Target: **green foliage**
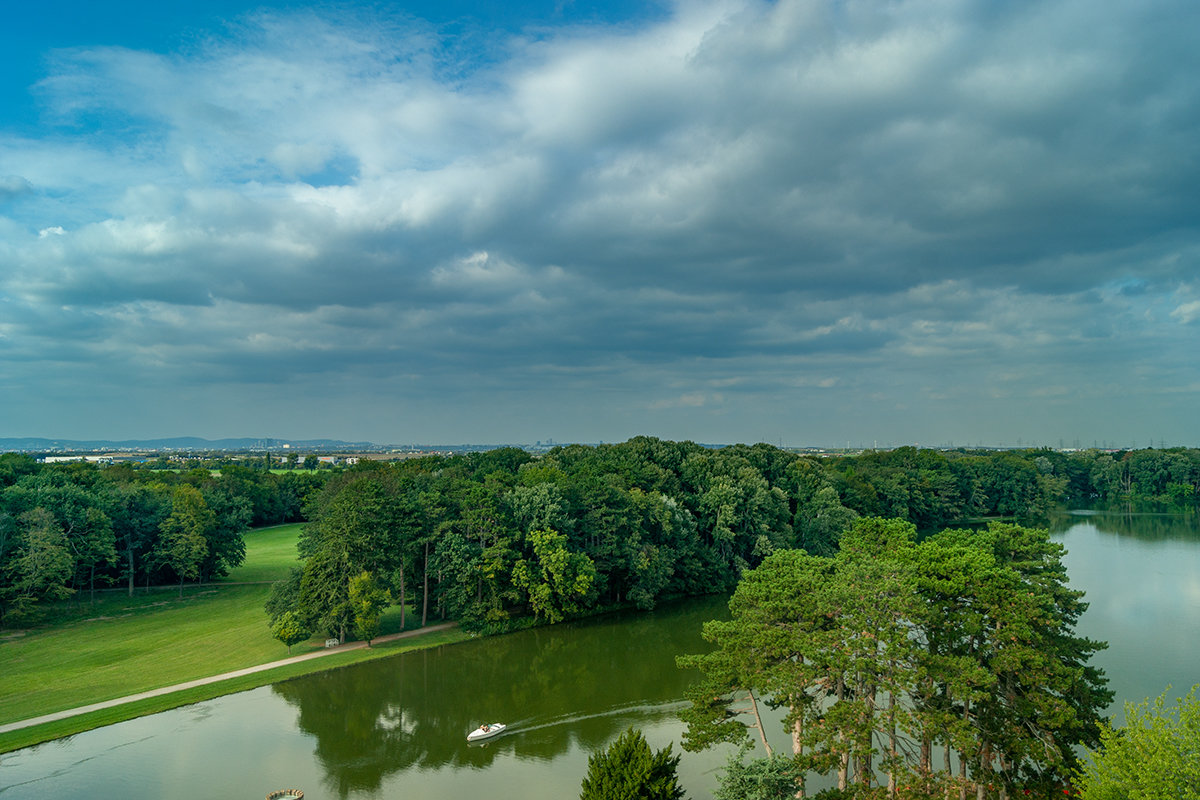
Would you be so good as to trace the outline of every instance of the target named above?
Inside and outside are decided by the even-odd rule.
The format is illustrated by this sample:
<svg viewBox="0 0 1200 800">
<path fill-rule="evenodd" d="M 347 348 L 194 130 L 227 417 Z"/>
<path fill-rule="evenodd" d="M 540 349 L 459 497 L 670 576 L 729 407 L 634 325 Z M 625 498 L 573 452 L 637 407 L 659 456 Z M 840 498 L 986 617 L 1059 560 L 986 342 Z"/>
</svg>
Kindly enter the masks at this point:
<svg viewBox="0 0 1200 800">
<path fill-rule="evenodd" d="M 713 800 L 789 800 L 796 796 L 800 776 L 793 759 L 777 754 L 764 758 L 753 759 L 747 762 L 745 757 L 752 747 L 747 744 L 728 759 L 724 770 L 718 780 L 719 784 Z"/>
<path fill-rule="evenodd" d="M 366 641 L 369 647 L 373 638 L 378 635 L 382 611 L 391 603 L 391 596 L 388 591 L 380 587 L 373 574 L 365 571 L 351 578 L 348 589 L 349 603 L 353 616 L 355 631 L 360 638 Z"/>
<path fill-rule="evenodd" d="M 589 757 L 587 776 L 583 779 L 580 800 L 679 800 L 686 795 L 679 785 L 676 771 L 680 756 L 671 756 L 671 745 L 654 753 L 640 731 L 630 728 L 606 749 Z"/>
<path fill-rule="evenodd" d="M 314 628 L 322 630 L 344 642 L 347 632 L 353 623 L 353 614 L 349 600 L 349 580 L 353 573 L 345 553 L 331 548 L 321 550 L 306 559 L 302 574 L 297 609 L 304 619 L 310 621 Z"/>
<path fill-rule="evenodd" d="M 131 596 L 136 585 L 213 579 L 240 563 L 244 555 L 243 534 L 249 522 L 281 521 L 300 512 L 296 498 L 305 488 L 260 471 L 228 466 L 224 475 L 214 475 L 207 467 L 179 473 L 167 470 L 136 469 L 130 465 L 57 464 L 45 466 L 11 454 L 0 457 L 0 602 L 14 593 L 15 562 L 25 535 L 16 521 L 24 514 L 39 508 L 51 515 L 63 532 L 73 568 L 59 587 L 76 593 L 123 581 Z M 88 592 L 89 602 L 97 602 L 94 591 Z"/>
<path fill-rule="evenodd" d="M 303 618 L 343 640 L 357 615 L 349 593 L 352 579 L 366 571 L 376 577 L 397 574 L 402 588 L 404 567 L 421 532 L 422 521 L 402 481 L 403 476 L 387 468 L 368 464 L 345 473 L 330 481 L 320 494 L 310 500 L 308 512 L 313 521 L 302 529 L 299 547 L 304 563 L 296 609 Z M 367 631 L 371 630 L 369 615 L 364 620 Z"/>
<path fill-rule="evenodd" d="M 272 624 L 272 636 L 287 646 L 290 656 L 292 646 L 310 638 L 311 632 L 295 611 L 286 611 Z"/>
<path fill-rule="evenodd" d="M 160 538 L 155 553 L 155 561 L 172 569 L 178 577 L 181 597 L 183 581 L 199 578 L 203 561 L 209 551 L 208 536 L 217 526 L 217 517 L 207 506 L 200 492 L 192 486 L 183 485 L 176 488 L 172 496 L 172 512 L 160 525 Z"/>
<path fill-rule="evenodd" d="M 3 582 L 0 586 L 0 621 L 25 618 L 39 600 L 59 600 L 71 595 L 75 591 L 67 586 L 67 582 L 74 570 L 74 563 L 66 537 L 61 526 L 49 511 L 39 507 L 23 513 L 18 520 L 9 558 L 3 566 Z"/>
<path fill-rule="evenodd" d="M 1079 794 L 1086 800 L 1197 800 L 1200 796 L 1200 685 L 1192 687 L 1187 696 L 1168 704 L 1165 693 L 1154 700 L 1125 706 L 1126 725 L 1119 729 L 1106 724 L 1101 732 L 1099 749 L 1089 751 L 1090 762 L 1077 772 Z"/>
<path fill-rule="evenodd" d="M 812 498 L 798 508 L 796 516 L 799 546 L 814 555 L 831 556 L 837 551 L 842 533 L 847 530 L 858 516 L 856 512 L 842 505 L 835 489 L 830 486 L 824 486 L 816 491 Z"/>
<path fill-rule="evenodd" d="M 268 615 L 268 624 L 272 626 L 286 613 L 295 612 L 297 617 L 308 622 L 301 609 L 300 599 L 302 582 L 304 570 L 293 567 L 287 577 L 272 583 L 269 595 L 264 607 Z"/>
<path fill-rule="evenodd" d="M 582 612 L 593 598 L 596 575 L 595 566 L 587 556 L 569 551 L 565 535 L 553 531 L 543 530 L 530 532 L 528 541 L 533 551 L 533 559 L 517 561 L 512 570 L 513 584 L 527 594 L 530 605 L 536 617 L 554 623 Z"/>
<path fill-rule="evenodd" d="M 1041 530 L 993 523 L 985 532 L 947 531 L 916 546 L 914 526 L 904 521 L 862 517 L 842 537 L 834 558 L 817 558 L 800 551 L 779 551 L 745 574 L 730 601 L 731 620 L 706 623 L 703 635 L 717 647 L 708 654 L 680 658 L 680 666 L 700 668 L 704 676 L 689 695 L 684 746 L 690 749 L 747 738 L 748 723 L 726 712 L 736 697 L 756 692 L 787 711 L 783 722 L 793 739 L 794 763 L 802 772 L 837 773 L 839 790 L 870 791 L 879 774 L 887 776 L 889 787 L 946 784 L 953 776 L 938 774 L 928 756 L 935 742 L 955 750 L 975 785 L 1042 787 L 1064 782 L 1075 762 L 1075 746 L 1096 741 L 1099 711 L 1112 699 L 1100 672 L 1086 663 L 1101 644 L 1074 635 L 1073 626 L 1085 607 L 1078 592 L 1070 590 L 1060 561 L 1061 549 Z"/>
<path fill-rule="evenodd" d="M 237 568 L 244 558 L 246 526 L 308 519 L 299 553 L 308 580 L 292 606 L 305 619 L 342 637 L 352 624 L 347 592 L 351 576 L 367 569 L 397 598 L 401 611 L 418 606 L 422 618 L 454 618 L 472 630 L 511 628 L 527 616 L 545 623 L 624 604 L 649 609 L 663 598 L 728 590 L 775 551 L 796 547 L 832 559 L 857 517 L 883 516 L 906 520 L 925 533 L 976 515 L 1036 516 L 1064 498 L 1154 499 L 1184 509 L 1200 505 L 1200 451 L 1179 449 L 1108 453 L 930 451 L 912 448 L 817 459 L 760 444 L 712 449 L 693 444 L 638 437 L 617 445 L 560 447 L 536 459 L 518 448 L 317 471 L 264 469 L 261 456 L 253 463 L 196 461 L 179 473 L 164 459 L 160 469 L 81 464 L 41 465 L 24 456 L 0 455 L 0 615 L 37 607 L 42 595 L 82 591 L 119 582 L 132 594 L 136 586 L 219 578 Z M 64 533 L 72 570 L 54 588 L 42 583 L 32 595 L 18 587 L 17 559 L 27 552 L 27 536 L 18 519 L 38 507 L 50 513 Z M 549 530 L 564 538 L 551 547 L 541 533 Z"/>
</svg>

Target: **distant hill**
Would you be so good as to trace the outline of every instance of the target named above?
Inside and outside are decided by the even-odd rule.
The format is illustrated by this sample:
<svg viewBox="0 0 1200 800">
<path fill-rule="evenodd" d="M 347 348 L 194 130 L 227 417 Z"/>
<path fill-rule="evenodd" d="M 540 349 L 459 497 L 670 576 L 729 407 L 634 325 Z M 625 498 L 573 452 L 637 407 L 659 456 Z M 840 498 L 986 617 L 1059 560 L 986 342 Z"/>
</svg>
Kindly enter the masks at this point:
<svg viewBox="0 0 1200 800">
<path fill-rule="evenodd" d="M 189 451 L 222 450 L 238 451 L 272 449 L 307 450 L 312 451 L 381 449 L 379 445 L 369 442 L 349 442 L 327 439 L 298 440 L 254 438 L 230 438 L 211 440 L 198 437 L 178 437 L 136 440 L 78 440 L 29 437 L 25 438 L 0 438 L 0 452 L 20 451 L 25 452 L 137 450 L 176 450 Z"/>
</svg>

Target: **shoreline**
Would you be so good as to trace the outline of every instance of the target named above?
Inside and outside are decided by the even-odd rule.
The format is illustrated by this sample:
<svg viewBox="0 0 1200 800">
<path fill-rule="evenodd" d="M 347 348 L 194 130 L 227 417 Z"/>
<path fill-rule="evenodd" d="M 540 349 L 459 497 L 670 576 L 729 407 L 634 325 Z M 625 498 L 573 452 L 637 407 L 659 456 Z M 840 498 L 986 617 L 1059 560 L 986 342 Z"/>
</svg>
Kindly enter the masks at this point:
<svg viewBox="0 0 1200 800">
<path fill-rule="evenodd" d="M 422 641 L 413 642 L 417 646 L 400 649 L 385 647 L 391 643 L 430 636 L 436 638 L 426 646 L 437 646 L 464 640 L 468 637 L 454 621 L 377 637 L 369 649 L 363 640 L 172 685 L 0 725 L 0 754 L 10 752 L 130 719 L 297 677 L 380 657 L 395 655 L 410 649 L 421 649 Z M 326 667 L 289 669 L 318 659 L 345 654 L 361 654 L 369 650 L 372 655 L 351 660 L 337 659 L 338 663 Z M 458 637 L 436 637 L 432 635 L 447 632 L 458 633 Z"/>
</svg>

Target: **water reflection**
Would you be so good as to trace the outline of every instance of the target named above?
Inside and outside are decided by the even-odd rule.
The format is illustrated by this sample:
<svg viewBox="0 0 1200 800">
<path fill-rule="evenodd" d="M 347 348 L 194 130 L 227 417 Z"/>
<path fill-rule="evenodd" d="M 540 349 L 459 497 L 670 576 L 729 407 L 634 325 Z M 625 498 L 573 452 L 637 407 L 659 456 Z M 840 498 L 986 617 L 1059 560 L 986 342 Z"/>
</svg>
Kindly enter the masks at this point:
<svg viewBox="0 0 1200 800">
<path fill-rule="evenodd" d="M 674 655 L 702 650 L 701 623 L 724 613 L 724 599 L 715 598 L 646 614 L 619 614 L 600 619 L 480 640 L 468 646 L 454 646 L 416 652 L 274 685 L 273 692 L 298 709 L 297 726 L 316 740 L 315 752 L 331 793 L 343 798 L 357 792 L 375 793 L 388 776 L 409 770 L 486 769 L 503 756 L 549 763 L 575 748 L 590 752 L 606 745 L 630 725 L 645 726 L 676 717 L 691 675 L 675 668 Z M 486 746 L 465 747 L 465 735 L 484 721 L 506 721 L 511 730 Z"/>
<path fill-rule="evenodd" d="M 1089 606 L 1076 627 L 1081 635 L 1110 643 L 1108 649 L 1097 654 L 1094 661 L 1104 669 L 1117 696 L 1108 711 L 1121 723 L 1124 703 L 1157 696 L 1170 686 L 1175 697 L 1200 680 L 1200 661 L 1196 657 L 1195 644 L 1200 638 L 1200 536 L 1196 530 L 1196 516 L 1130 515 L 1104 513 L 1075 518 L 1076 524 L 1055 536 L 1067 549 L 1063 560 L 1073 587 L 1085 590 Z"/>
<path fill-rule="evenodd" d="M 669 607 L 648 615 L 622 615 L 412 653 L 298 679 L 135 720 L 0 757 L 0 800 L 85 796 L 99 800 L 199 800 L 211 797 L 261 797 L 273 789 L 298 785 L 313 800 L 326 797 L 425 800 L 485 795 L 543 800 L 577 796 L 589 754 L 611 743 L 629 724 L 641 727 L 655 750 L 679 742 L 683 727 L 677 716 L 691 673 L 675 669 L 674 655 L 702 650 L 701 623 L 726 614 L 723 597 Z M 1200 679 L 1195 643 L 1200 640 L 1200 542 L 1195 517 L 1105 514 L 1063 516 L 1071 525 L 1054 525 L 1073 586 L 1086 590 L 1091 607 L 1080 620 L 1079 633 L 1111 644 L 1096 657 L 1118 694 L 1111 712 L 1120 716 L 1121 702 L 1158 695 L 1170 683 L 1178 695 Z M 679 770 L 692 800 L 709 799 L 728 749 L 684 754 Z M 513 731 L 481 747 L 467 747 L 465 735 L 484 721 L 510 723 Z M 767 723 L 773 743 L 782 751 L 790 745 L 776 714 Z"/>
<path fill-rule="evenodd" d="M 1050 530 L 1062 532 L 1082 523 L 1096 527 L 1107 535 L 1133 538 L 1145 541 L 1200 541 L 1200 525 L 1195 514 L 1185 514 L 1163 511 L 1160 506 L 1115 504 L 1096 508 L 1058 512 L 1050 518 Z"/>
</svg>

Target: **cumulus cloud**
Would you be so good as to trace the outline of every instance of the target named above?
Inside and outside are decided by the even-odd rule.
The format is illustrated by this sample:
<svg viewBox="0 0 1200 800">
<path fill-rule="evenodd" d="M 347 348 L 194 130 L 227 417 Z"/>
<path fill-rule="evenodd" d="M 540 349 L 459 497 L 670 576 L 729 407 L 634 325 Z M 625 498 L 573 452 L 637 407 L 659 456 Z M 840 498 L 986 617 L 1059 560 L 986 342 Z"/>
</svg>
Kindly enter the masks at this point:
<svg viewBox="0 0 1200 800">
<path fill-rule="evenodd" d="M 1172 357 L 1199 310 L 1176 292 L 1195 275 L 1200 152 L 1200 59 L 1186 34 L 1200 23 L 1195 4 L 1121 2 L 1100 15 L 1080 0 L 1005 4 L 719 1 L 675 6 L 666 18 L 635 26 L 578 26 L 509 38 L 486 59 L 413 20 L 273 13 L 251 15 L 185 51 L 156 53 L 100 46 L 60 52 L 39 90 L 59 128 L 40 141 L 0 136 L 0 176 L 0 197 L 15 235 L 5 236 L 0 292 L 16 310 L 5 341 L 40 344 L 0 351 L 12 364 L 85 326 L 91 344 L 53 348 L 65 371 L 101 360 L 121 381 L 202 379 L 230 390 L 269 374 L 355 381 L 375 392 L 454 394 L 480 384 L 521 397 L 523 387 L 578 407 L 579 436 L 617 437 L 585 421 L 616 393 L 641 399 L 614 407 L 722 416 L 719 436 L 738 437 L 728 418 L 768 416 L 782 426 L 810 401 L 851 428 L 894 391 L 925 397 L 944 414 L 998 388 L 1043 402 L 1049 429 L 1062 422 L 1064 372 L 1082 394 L 1110 396 L 1095 372 L 1140 363 L 1148 386 L 1194 386 L 1195 373 Z M 389 421 L 362 435 L 387 439 Z"/>
</svg>

